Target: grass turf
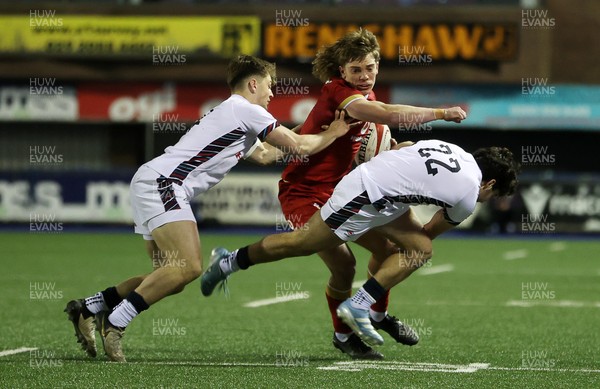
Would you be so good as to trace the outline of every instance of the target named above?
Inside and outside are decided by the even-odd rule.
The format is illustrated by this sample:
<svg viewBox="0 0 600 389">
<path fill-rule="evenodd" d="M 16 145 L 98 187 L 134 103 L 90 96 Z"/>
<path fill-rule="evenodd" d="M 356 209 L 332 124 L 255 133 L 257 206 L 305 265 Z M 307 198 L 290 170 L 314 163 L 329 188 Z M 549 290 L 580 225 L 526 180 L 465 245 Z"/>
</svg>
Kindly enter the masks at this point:
<svg viewBox="0 0 600 389">
<path fill-rule="evenodd" d="M 142 240 L 132 234 L 7 234 L 0 235 L 4 261 L 0 276 L 2 324 L 0 351 L 30 347 L 38 350 L 0 357 L 0 387 L 286 387 L 339 388 L 374 386 L 379 388 L 462 387 L 600 387 L 599 331 L 600 307 L 600 243 L 592 241 L 438 239 L 431 266 L 420 270 L 392 291 L 389 311 L 413 326 L 422 336 L 419 344 L 412 347 L 397 345 L 384 333 L 386 343 L 379 349 L 386 357 L 384 362 L 363 364 L 353 363 L 331 345 L 332 329 L 323 290 L 329 273 L 316 255 L 259 266 L 230 277 L 231 299 L 216 294 L 206 299 L 199 294 L 199 281 L 189 285 L 183 293 L 167 298 L 136 319 L 124 336 L 124 348 L 129 364 L 107 363 L 100 346 L 96 360 L 87 358 L 75 342 L 72 327 L 62 310 L 69 299 L 87 296 L 130 276 L 149 271 L 150 260 L 145 257 Z M 253 235 L 201 235 L 205 259 L 214 245 L 236 248 L 260 238 Z M 309 294 L 308 299 L 254 308 L 243 307 L 245 303 L 289 293 Z M 365 280 L 367 253 L 353 245 L 358 260 L 356 280 Z M 443 265 L 453 265 L 452 271 L 428 275 L 419 274 Z M 522 259 L 504 260 L 505 252 L 516 252 Z M 513 305 L 535 303 L 531 308 Z"/>
</svg>

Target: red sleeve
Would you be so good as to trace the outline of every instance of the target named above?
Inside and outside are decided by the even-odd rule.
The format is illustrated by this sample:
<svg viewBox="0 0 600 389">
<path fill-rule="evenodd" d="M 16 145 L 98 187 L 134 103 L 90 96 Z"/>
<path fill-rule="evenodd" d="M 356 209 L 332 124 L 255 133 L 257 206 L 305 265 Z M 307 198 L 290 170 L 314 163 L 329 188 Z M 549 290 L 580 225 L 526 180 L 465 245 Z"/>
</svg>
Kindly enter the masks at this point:
<svg viewBox="0 0 600 389">
<path fill-rule="evenodd" d="M 342 79 L 337 78 L 331 81 L 332 93 L 332 97 L 336 104 L 337 104 L 336 109 L 345 109 L 349 104 L 357 99 L 364 98 L 360 91 L 357 90 L 349 85 Z"/>
</svg>

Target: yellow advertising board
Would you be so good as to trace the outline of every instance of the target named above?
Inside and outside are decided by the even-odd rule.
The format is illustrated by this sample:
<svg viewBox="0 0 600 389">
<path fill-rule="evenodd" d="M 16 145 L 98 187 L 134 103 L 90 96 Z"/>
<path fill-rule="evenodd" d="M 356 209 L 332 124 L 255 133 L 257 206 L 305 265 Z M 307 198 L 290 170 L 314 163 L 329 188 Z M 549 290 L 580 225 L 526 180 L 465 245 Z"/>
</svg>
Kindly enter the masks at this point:
<svg viewBox="0 0 600 389">
<path fill-rule="evenodd" d="M 280 23 L 268 23 L 264 25 L 263 40 L 263 57 L 280 60 L 291 59 L 312 59 L 322 46 L 331 44 L 348 32 L 363 27 L 374 33 L 378 38 L 381 50 L 381 61 L 402 63 L 419 62 L 424 63 L 433 61 L 437 62 L 508 61 L 516 60 L 518 55 L 518 25 L 508 23 L 438 23 L 406 24 L 374 23 L 366 24 L 335 22 L 311 22 L 287 26 Z"/>
<path fill-rule="evenodd" d="M 42 53 L 58 55 L 145 55 L 167 50 L 177 53 L 188 54 L 202 54 L 219 57 L 230 57 L 238 53 L 259 54 L 260 45 L 261 23 L 259 18 L 250 16 L 199 16 L 189 17 L 169 16 L 163 17 L 147 16 L 61 15 L 48 10 L 31 10 L 29 15 L 0 15 L 2 30 L 0 37 L 0 53 Z"/>
</svg>

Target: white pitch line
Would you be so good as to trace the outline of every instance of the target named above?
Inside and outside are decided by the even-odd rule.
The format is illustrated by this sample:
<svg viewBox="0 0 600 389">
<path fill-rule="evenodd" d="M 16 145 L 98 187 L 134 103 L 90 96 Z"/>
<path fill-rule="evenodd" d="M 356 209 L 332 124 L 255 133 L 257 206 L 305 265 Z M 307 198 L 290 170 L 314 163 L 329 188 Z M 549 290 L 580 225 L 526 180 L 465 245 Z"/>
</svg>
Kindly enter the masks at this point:
<svg viewBox="0 0 600 389">
<path fill-rule="evenodd" d="M 563 251 L 565 250 L 567 246 L 565 242 L 555 242 L 549 245 L 549 250 L 552 252 L 556 252 Z"/>
<path fill-rule="evenodd" d="M 561 372 L 596 373 L 600 373 L 600 370 L 590 369 L 575 369 L 561 368 L 555 369 L 551 368 L 515 367 L 494 367 L 487 363 L 471 363 L 463 365 L 455 364 L 429 363 L 410 362 L 388 361 L 380 361 L 376 362 L 368 361 L 346 361 L 342 362 L 335 362 L 331 365 L 317 367 L 318 370 L 359 371 L 366 369 L 383 370 L 410 371 L 436 372 L 453 373 L 473 373 L 482 370 L 524 371 L 538 371 Z"/>
<path fill-rule="evenodd" d="M 310 297 L 308 292 L 300 292 L 296 293 L 293 293 L 287 296 L 283 296 L 267 299 L 252 301 L 243 305 L 245 307 L 253 308 L 280 303 L 297 300 L 307 299 Z"/>
<path fill-rule="evenodd" d="M 361 371 L 365 369 L 386 370 L 393 370 L 435 372 L 460 373 L 472 373 L 478 370 L 488 368 L 490 364 L 482 363 L 475 363 L 464 365 L 433 363 L 421 363 L 389 361 L 372 362 L 368 361 L 345 361 L 343 362 L 335 362 L 333 365 L 316 367 L 320 370 Z"/>
<path fill-rule="evenodd" d="M 538 368 L 518 367 L 514 368 L 508 367 L 488 367 L 487 370 L 496 370 L 501 371 L 499 370 L 510 371 L 538 371 L 561 372 L 566 372 L 589 373 L 600 373 L 600 370 L 594 369 L 580 369 L 558 368 L 557 369 L 551 368 Z"/>
<path fill-rule="evenodd" d="M 584 368 L 579 369 L 569 368 L 546 368 L 524 367 L 501 367 L 492 366 L 488 363 L 450 364 L 422 362 L 378 361 L 339 361 L 330 365 L 320 366 L 316 366 L 316 370 L 353 371 L 361 371 L 365 369 L 385 370 L 408 371 L 438 372 L 449 373 L 473 373 L 479 371 L 489 370 L 508 371 L 534 371 L 588 373 L 600 373 L 600 370 Z M 268 368 L 275 367 L 280 368 L 284 367 L 291 368 L 309 368 L 302 359 L 302 364 L 295 365 L 291 364 L 283 366 L 279 363 L 226 362 L 164 361 L 133 361 L 127 364 L 148 365 L 196 366 L 199 367 L 264 367 Z M 72 363 L 88 363 L 87 361 L 77 360 Z"/>
<path fill-rule="evenodd" d="M 550 307 L 583 308 L 592 307 L 596 308 L 600 308 L 600 302 L 591 302 L 568 300 L 510 300 L 504 305 L 515 307 L 523 307 L 525 308 L 541 306 L 544 307 Z"/>
<path fill-rule="evenodd" d="M 528 255 L 528 251 L 525 249 L 520 249 L 518 250 L 508 251 L 503 254 L 503 259 L 506 260 L 512 260 L 526 258 Z"/>
<path fill-rule="evenodd" d="M 12 355 L 25 352 L 34 351 L 38 349 L 39 348 L 22 347 L 21 348 L 9 350 L 5 350 L 0 352 L 0 357 L 9 356 L 7 355 Z"/>
<path fill-rule="evenodd" d="M 443 264 L 445 265 L 434 266 L 426 268 L 421 268 L 418 274 L 425 276 L 426 275 L 430 275 L 437 274 L 445 272 L 449 272 L 454 270 L 454 266 L 451 264 Z"/>
<path fill-rule="evenodd" d="M 152 365 L 162 365 L 185 366 L 210 367 L 279 367 L 282 365 L 275 363 L 268 363 L 234 362 L 205 362 L 183 361 L 136 361 L 132 362 L 126 362 L 129 364 Z"/>
</svg>

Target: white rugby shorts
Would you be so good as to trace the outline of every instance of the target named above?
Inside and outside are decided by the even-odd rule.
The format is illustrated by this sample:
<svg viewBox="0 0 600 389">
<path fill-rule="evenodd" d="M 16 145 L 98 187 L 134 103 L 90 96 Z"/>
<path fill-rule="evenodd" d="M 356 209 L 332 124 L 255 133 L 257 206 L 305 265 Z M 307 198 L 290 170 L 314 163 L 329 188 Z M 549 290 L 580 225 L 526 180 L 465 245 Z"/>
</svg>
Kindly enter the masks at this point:
<svg viewBox="0 0 600 389">
<path fill-rule="evenodd" d="M 401 216 L 409 210 L 409 205 L 389 200 L 385 198 L 374 201 L 370 199 L 363 184 L 359 169 L 354 169 L 339 182 L 330 198 L 320 210 L 321 218 L 339 238 L 345 241 L 354 241 L 371 229 L 384 225 Z"/>
<path fill-rule="evenodd" d="M 135 233 L 142 234 L 145 240 L 153 240 L 151 233 L 154 229 L 171 222 L 180 221 L 191 221 L 196 222 L 193 212 L 190 205 L 190 200 L 182 187 L 165 177 L 146 165 L 142 165 L 138 170 L 132 179 L 130 186 L 130 195 L 134 221 L 135 225 Z"/>
</svg>

